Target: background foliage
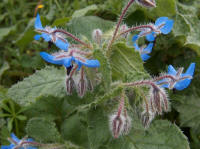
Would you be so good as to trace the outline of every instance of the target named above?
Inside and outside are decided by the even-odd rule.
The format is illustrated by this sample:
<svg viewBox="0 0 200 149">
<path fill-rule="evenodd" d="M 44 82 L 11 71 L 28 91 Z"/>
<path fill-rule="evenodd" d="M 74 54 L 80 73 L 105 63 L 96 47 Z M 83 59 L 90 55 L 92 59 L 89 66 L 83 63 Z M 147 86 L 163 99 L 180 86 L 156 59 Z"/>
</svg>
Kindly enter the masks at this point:
<svg viewBox="0 0 200 149">
<path fill-rule="evenodd" d="M 162 149 L 200 149 L 200 73 L 200 0 L 157 0 L 157 8 L 153 9 L 147 9 L 134 4 L 129 11 L 123 22 L 129 26 L 146 23 L 150 21 L 154 22 L 159 16 L 166 16 L 175 20 L 173 32 L 166 36 L 157 36 L 151 57 L 146 63 L 142 62 L 138 54 L 131 48 L 132 43 L 128 42 L 129 47 L 122 42 L 116 43 L 113 47 L 113 52 L 109 60 L 105 56 L 104 50 L 96 48 L 93 54 L 100 62 L 103 67 L 98 70 L 102 73 L 104 81 L 94 88 L 94 92 L 88 92 L 81 100 L 75 93 L 71 96 L 66 96 L 65 89 L 62 83 L 65 78 L 65 73 L 63 68 L 57 68 L 53 66 L 48 66 L 39 56 L 39 51 L 49 51 L 47 48 L 47 43 L 34 41 L 33 37 L 35 34 L 33 26 L 38 1 L 14 0 L 4 0 L 0 2 L 0 117 L 0 144 L 7 144 L 7 138 L 11 132 L 15 132 L 17 136 L 22 137 L 28 135 L 36 140 L 45 143 L 51 143 L 56 146 L 63 144 L 63 147 L 73 149 L 83 148 L 100 149 L 130 149 L 153 149 L 157 148 Z M 196 68 L 195 75 L 191 85 L 183 91 L 173 91 L 169 93 L 171 101 L 172 108 L 170 112 L 154 120 L 148 131 L 144 129 L 139 119 L 139 109 L 135 107 L 140 101 L 139 97 L 140 89 L 131 91 L 129 99 L 131 107 L 129 111 L 133 120 L 132 128 L 130 134 L 122 137 L 116 140 L 112 137 L 108 127 L 108 116 L 117 105 L 114 97 L 118 96 L 121 88 L 114 88 L 111 84 L 112 81 L 132 81 L 157 75 L 161 72 L 166 71 L 167 66 L 171 64 L 176 67 L 180 66 L 187 68 L 191 62 L 196 62 Z M 93 29 L 100 28 L 105 32 L 109 33 L 117 20 L 125 1 L 119 0 L 47 0 L 42 2 L 44 8 L 37 10 L 42 17 L 43 24 L 50 24 L 58 26 L 71 32 L 83 39 L 91 40 L 91 33 Z"/>
</svg>

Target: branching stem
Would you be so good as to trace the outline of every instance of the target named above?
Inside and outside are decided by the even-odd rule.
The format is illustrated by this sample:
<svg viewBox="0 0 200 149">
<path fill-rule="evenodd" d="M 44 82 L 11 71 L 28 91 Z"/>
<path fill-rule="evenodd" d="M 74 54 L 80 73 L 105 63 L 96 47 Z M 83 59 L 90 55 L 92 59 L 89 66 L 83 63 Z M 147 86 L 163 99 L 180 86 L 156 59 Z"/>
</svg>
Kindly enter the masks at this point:
<svg viewBox="0 0 200 149">
<path fill-rule="evenodd" d="M 116 37 L 118 31 L 121 23 L 128 9 L 135 0 L 130 0 L 126 6 L 123 10 L 118 22 L 115 30 L 112 38 L 108 46 L 108 51 L 109 51 Z"/>
</svg>

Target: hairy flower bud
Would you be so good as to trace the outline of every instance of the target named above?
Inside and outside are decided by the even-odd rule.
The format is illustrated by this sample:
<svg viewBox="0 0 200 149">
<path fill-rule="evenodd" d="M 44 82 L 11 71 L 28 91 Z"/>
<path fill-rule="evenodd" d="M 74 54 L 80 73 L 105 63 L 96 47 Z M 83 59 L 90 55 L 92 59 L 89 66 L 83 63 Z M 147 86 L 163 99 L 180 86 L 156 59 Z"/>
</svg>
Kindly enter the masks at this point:
<svg viewBox="0 0 200 149">
<path fill-rule="evenodd" d="M 77 87 L 77 91 L 79 96 L 82 97 L 83 97 L 86 92 L 87 88 L 87 83 L 85 79 L 80 79 Z"/>
<path fill-rule="evenodd" d="M 123 133 L 125 121 L 125 117 L 122 115 L 114 114 L 110 116 L 110 127 L 112 134 L 114 138 L 117 138 Z"/>
<path fill-rule="evenodd" d="M 128 116 L 127 111 L 125 108 L 124 112 L 125 122 L 124 123 L 123 134 L 126 135 L 130 132 L 131 126 L 131 118 Z"/>
<path fill-rule="evenodd" d="M 142 123 L 145 128 L 148 128 L 150 124 L 154 118 L 155 117 L 155 113 L 151 111 L 148 111 L 144 110 L 141 115 Z"/>
<path fill-rule="evenodd" d="M 168 98 L 166 93 L 164 89 L 159 87 L 157 88 L 151 88 L 150 93 L 150 101 L 151 109 L 159 114 L 162 114 L 163 111 L 168 111 L 169 107 L 168 104 L 169 106 Z"/>
<path fill-rule="evenodd" d="M 155 0 L 137 0 L 137 3 L 145 7 L 151 8 L 152 7 L 156 7 L 156 3 Z"/>
<path fill-rule="evenodd" d="M 75 87 L 75 83 L 72 77 L 67 77 L 66 80 L 66 88 L 67 94 L 71 95 L 73 90 Z"/>
<path fill-rule="evenodd" d="M 101 30 L 100 29 L 96 29 L 94 30 L 93 30 L 92 34 L 92 38 L 96 43 L 100 44 L 102 39 L 102 34 L 103 34 Z"/>
<path fill-rule="evenodd" d="M 120 27 L 120 33 L 121 33 L 127 30 L 128 28 L 129 27 L 125 24 L 121 26 Z M 121 35 L 122 37 L 127 38 L 127 37 L 129 33 L 129 32 L 126 33 Z"/>
</svg>

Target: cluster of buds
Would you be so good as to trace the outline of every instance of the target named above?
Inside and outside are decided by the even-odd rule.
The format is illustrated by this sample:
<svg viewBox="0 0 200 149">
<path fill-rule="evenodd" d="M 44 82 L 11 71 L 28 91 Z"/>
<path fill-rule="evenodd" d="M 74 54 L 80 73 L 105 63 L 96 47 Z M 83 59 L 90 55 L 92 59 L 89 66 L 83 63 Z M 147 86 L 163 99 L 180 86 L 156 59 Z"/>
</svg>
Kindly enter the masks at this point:
<svg viewBox="0 0 200 149">
<path fill-rule="evenodd" d="M 124 105 L 124 97 L 122 97 L 120 102 L 119 105 L 117 112 L 116 112 L 112 115 L 110 117 L 110 127 L 112 134 L 114 138 L 118 138 L 121 135 L 127 135 L 129 133 L 131 126 L 131 119 L 128 115 L 127 111 Z"/>
</svg>

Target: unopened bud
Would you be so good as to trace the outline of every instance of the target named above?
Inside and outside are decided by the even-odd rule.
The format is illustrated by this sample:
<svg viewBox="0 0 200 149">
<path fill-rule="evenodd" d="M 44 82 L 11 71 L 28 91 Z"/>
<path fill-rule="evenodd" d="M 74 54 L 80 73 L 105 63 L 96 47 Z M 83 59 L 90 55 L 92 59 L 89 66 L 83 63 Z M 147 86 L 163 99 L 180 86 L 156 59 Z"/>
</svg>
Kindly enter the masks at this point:
<svg viewBox="0 0 200 149">
<path fill-rule="evenodd" d="M 119 115 L 115 114 L 111 116 L 110 119 L 110 127 L 112 134 L 114 138 L 118 138 L 122 133 L 124 129 L 124 127 L 125 119 L 123 115 Z"/>
<path fill-rule="evenodd" d="M 96 29 L 94 30 L 93 30 L 92 34 L 92 38 L 96 43 L 100 44 L 102 39 L 102 34 L 103 34 L 101 30 L 100 29 Z"/>
<path fill-rule="evenodd" d="M 126 135 L 130 132 L 131 126 L 131 119 L 128 115 L 126 110 L 124 110 L 124 114 L 125 120 L 124 125 L 123 134 Z"/>
<path fill-rule="evenodd" d="M 121 33 L 127 30 L 128 28 L 129 27 L 125 24 L 121 26 L 120 29 L 120 33 Z M 121 35 L 122 37 L 127 38 L 127 37 L 129 33 L 128 31 L 127 33 L 125 33 Z"/>
<path fill-rule="evenodd" d="M 67 77 L 66 80 L 66 88 L 67 94 L 71 95 L 73 90 L 75 87 L 75 83 L 72 77 Z"/>
<path fill-rule="evenodd" d="M 168 106 L 169 108 L 168 104 L 169 104 L 168 100 L 167 95 L 164 89 L 159 87 L 160 88 L 152 88 L 150 91 L 150 95 L 151 109 L 152 109 L 159 114 L 162 114 L 162 111 L 168 111 Z"/>
<path fill-rule="evenodd" d="M 79 83 L 78 84 L 77 91 L 79 96 L 82 97 L 83 97 L 86 92 L 87 88 L 87 83 L 85 79 L 80 79 Z"/>
<path fill-rule="evenodd" d="M 145 7 L 151 8 L 152 7 L 156 7 L 156 3 L 155 0 L 137 0 L 137 3 Z"/>
<path fill-rule="evenodd" d="M 151 111 L 148 111 L 147 113 L 146 109 L 144 112 L 143 110 L 141 117 L 143 126 L 146 128 L 148 128 L 150 124 L 154 118 L 155 117 L 155 113 Z"/>
</svg>

